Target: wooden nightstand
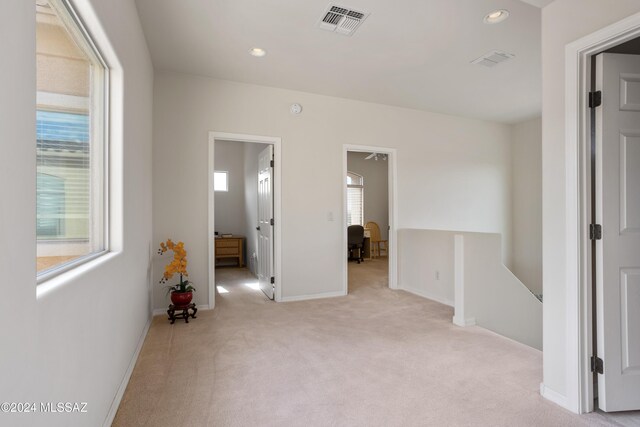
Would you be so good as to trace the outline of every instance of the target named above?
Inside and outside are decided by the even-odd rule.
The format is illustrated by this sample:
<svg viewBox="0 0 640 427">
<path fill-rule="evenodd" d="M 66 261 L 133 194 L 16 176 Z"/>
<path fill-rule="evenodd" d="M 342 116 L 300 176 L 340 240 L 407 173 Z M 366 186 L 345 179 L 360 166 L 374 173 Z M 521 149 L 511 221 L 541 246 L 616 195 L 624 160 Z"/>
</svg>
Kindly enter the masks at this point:
<svg viewBox="0 0 640 427">
<path fill-rule="evenodd" d="M 218 259 L 233 258 L 237 258 L 239 267 L 244 267 L 244 237 L 240 236 L 234 236 L 232 237 L 223 237 L 215 239 L 215 254 L 216 262 Z"/>
</svg>

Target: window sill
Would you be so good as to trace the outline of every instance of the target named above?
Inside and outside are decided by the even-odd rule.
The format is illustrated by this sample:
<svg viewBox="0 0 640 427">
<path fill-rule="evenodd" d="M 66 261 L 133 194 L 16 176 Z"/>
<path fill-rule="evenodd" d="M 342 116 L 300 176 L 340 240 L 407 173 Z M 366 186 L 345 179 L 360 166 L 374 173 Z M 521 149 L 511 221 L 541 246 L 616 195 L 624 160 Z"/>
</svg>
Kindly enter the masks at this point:
<svg viewBox="0 0 640 427">
<path fill-rule="evenodd" d="M 120 252 L 112 252 L 107 251 L 97 254 L 93 257 L 77 265 L 70 266 L 69 270 L 58 272 L 54 271 L 55 275 L 38 278 L 36 289 L 36 299 L 38 300 L 44 297 L 58 289 L 74 281 L 83 275 L 109 262 L 118 256 Z"/>
</svg>

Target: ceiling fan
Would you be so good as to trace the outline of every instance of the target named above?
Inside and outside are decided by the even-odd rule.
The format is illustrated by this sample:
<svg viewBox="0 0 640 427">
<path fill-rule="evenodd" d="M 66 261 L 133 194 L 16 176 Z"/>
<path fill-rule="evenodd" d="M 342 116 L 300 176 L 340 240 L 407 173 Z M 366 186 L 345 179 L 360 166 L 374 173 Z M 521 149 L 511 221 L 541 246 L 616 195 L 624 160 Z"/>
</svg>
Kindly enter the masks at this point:
<svg viewBox="0 0 640 427">
<path fill-rule="evenodd" d="M 385 161 L 387 160 L 387 154 L 376 153 L 372 153 L 365 157 L 365 160 L 368 160 L 373 158 L 376 162 L 380 158 Z"/>
</svg>

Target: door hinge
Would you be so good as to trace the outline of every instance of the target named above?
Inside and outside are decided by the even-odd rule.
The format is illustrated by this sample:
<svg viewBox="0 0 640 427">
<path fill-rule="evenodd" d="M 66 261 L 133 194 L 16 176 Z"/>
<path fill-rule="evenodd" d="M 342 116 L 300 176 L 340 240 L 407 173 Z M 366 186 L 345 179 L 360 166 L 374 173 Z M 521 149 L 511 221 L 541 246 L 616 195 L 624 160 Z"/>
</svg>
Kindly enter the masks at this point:
<svg viewBox="0 0 640 427">
<path fill-rule="evenodd" d="M 595 356 L 591 356 L 591 372 L 594 372 L 599 374 L 603 374 L 604 369 L 603 364 L 603 360 L 600 358 L 594 355 Z"/>
<path fill-rule="evenodd" d="M 273 276 L 270 277 L 270 282 L 271 284 L 275 284 L 275 277 Z"/>
<path fill-rule="evenodd" d="M 270 225 L 273 226 L 274 224 L 274 220 L 272 217 L 270 220 Z"/>
<path fill-rule="evenodd" d="M 602 238 L 602 226 L 599 224 L 590 224 L 589 229 L 589 236 L 590 240 L 601 240 Z"/>
<path fill-rule="evenodd" d="M 270 167 L 272 167 L 273 169 L 274 165 L 274 160 L 271 160 L 270 163 Z"/>
<path fill-rule="evenodd" d="M 602 92 L 600 91 L 596 91 L 594 92 L 590 92 L 589 95 L 589 108 L 595 108 L 601 106 L 602 102 Z"/>
</svg>

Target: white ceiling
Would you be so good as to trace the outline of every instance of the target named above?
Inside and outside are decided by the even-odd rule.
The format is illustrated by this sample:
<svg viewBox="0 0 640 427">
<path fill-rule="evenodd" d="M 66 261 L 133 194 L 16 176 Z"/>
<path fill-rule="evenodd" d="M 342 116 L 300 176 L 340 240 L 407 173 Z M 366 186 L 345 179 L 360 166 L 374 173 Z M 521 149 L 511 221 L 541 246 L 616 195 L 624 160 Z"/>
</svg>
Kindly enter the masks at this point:
<svg viewBox="0 0 640 427">
<path fill-rule="evenodd" d="M 541 105 L 540 8 L 551 0 L 340 0 L 335 4 L 371 13 L 354 35 L 349 37 L 321 30 L 316 24 L 329 4 L 329 0 L 136 0 L 155 68 L 250 83 L 509 123 L 540 115 Z M 473 60 L 493 49 L 515 54 L 516 58 L 492 68 L 469 64 Z M 482 23 L 483 16 L 496 9 L 508 9 L 512 15 L 501 24 L 487 25 Z M 262 47 L 269 53 L 263 58 L 254 58 L 247 53 L 251 47 Z"/>
<path fill-rule="evenodd" d="M 555 0 L 521 0 L 529 4 L 533 5 L 537 7 L 542 8 L 553 2 Z"/>
</svg>

